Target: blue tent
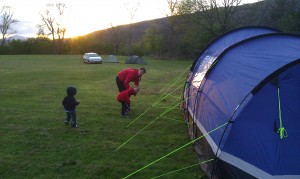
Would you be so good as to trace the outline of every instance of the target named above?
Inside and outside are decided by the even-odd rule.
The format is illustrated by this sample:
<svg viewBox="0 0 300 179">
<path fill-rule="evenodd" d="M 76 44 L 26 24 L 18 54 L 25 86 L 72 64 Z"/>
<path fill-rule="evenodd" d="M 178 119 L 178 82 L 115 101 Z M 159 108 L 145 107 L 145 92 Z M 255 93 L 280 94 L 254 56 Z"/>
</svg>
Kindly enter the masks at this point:
<svg viewBox="0 0 300 179">
<path fill-rule="evenodd" d="M 300 156 L 298 152 L 300 148 L 300 104 L 300 37 L 295 35 L 282 33 L 274 29 L 259 27 L 246 27 L 229 32 L 219 37 L 202 52 L 194 62 L 187 80 L 184 96 L 186 103 L 186 113 L 187 119 L 190 123 L 190 134 L 194 138 L 204 135 L 203 139 L 199 140 L 195 143 L 196 150 L 201 160 L 215 158 L 214 162 L 202 165 L 202 168 L 207 175 L 214 178 L 300 178 Z"/>
</svg>

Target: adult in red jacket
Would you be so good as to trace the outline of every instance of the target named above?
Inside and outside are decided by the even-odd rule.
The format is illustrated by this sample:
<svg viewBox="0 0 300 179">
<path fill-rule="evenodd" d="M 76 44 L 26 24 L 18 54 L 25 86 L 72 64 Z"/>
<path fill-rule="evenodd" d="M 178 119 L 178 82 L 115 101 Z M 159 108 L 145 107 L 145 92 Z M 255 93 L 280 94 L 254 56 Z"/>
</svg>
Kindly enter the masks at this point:
<svg viewBox="0 0 300 179">
<path fill-rule="evenodd" d="M 131 95 L 136 95 L 138 93 L 139 89 L 137 86 L 133 86 L 135 87 L 131 87 L 119 93 L 117 97 L 117 101 L 121 103 L 122 107 L 121 111 L 121 115 L 125 117 L 127 116 L 130 109 L 130 99 Z"/>
<path fill-rule="evenodd" d="M 130 88 L 130 87 L 129 83 L 133 81 L 135 86 L 139 86 L 139 82 L 141 79 L 142 75 L 146 73 L 146 69 L 142 67 L 143 68 L 138 69 L 128 68 L 121 71 L 117 74 L 116 81 L 117 87 L 118 85 L 119 92 L 121 92 L 125 90 Z"/>
</svg>

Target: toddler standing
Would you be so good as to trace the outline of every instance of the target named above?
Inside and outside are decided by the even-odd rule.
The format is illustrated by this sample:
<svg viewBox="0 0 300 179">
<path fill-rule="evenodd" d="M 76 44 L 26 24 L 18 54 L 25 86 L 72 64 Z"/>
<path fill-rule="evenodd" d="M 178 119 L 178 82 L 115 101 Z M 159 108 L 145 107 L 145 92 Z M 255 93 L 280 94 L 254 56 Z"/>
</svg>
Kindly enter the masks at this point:
<svg viewBox="0 0 300 179">
<path fill-rule="evenodd" d="M 77 127 L 76 118 L 76 112 L 75 110 L 77 105 L 79 105 L 80 101 L 75 99 L 74 95 L 75 96 L 77 92 L 77 89 L 74 87 L 68 87 L 66 93 L 67 91 L 67 96 L 63 99 L 62 104 L 64 107 L 66 113 L 66 117 L 65 124 L 68 124 L 71 118 L 72 120 L 72 127 L 76 128 Z"/>
</svg>

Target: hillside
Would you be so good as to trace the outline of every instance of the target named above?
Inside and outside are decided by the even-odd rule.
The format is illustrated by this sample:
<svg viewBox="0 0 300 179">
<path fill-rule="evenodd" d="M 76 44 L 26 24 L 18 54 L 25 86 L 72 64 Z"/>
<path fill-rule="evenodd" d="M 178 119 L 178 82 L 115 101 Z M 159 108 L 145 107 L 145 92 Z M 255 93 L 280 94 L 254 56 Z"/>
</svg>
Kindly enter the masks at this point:
<svg viewBox="0 0 300 179">
<path fill-rule="evenodd" d="M 166 17 L 164 18 L 162 18 L 144 21 L 134 23 L 130 24 L 126 24 L 118 26 L 105 29 L 96 31 L 86 35 L 86 37 L 89 37 L 96 38 L 100 36 L 105 36 L 105 38 L 103 39 L 109 40 L 114 33 L 122 34 L 126 34 L 130 29 L 131 27 L 132 33 L 132 40 L 135 42 L 140 41 L 144 36 L 146 30 L 154 26 L 158 26 L 160 28 L 164 25 L 168 24 L 168 18 Z M 115 31 L 115 32 L 112 31 L 116 30 Z"/>
<path fill-rule="evenodd" d="M 300 1 L 296 0 L 263 0 L 265 1 L 260 1 L 256 3 L 245 4 L 238 7 L 236 11 L 240 21 L 241 17 L 245 20 L 242 22 L 238 22 L 241 23 L 237 26 L 247 26 L 251 25 L 268 26 L 272 27 L 276 26 L 274 21 L 280 19 L 285 15 L 293 12 L 299 16 L 300 12 Z M 141 40 L 144 35 L 146 30 L 151 27 L 155 26 L 159 29 L 164 28 L 171 25 L 170 22 L 170 17 L 166 17 L 164 18 L 156 19 L 118 26 L 113 28 L 119 28 L 120 34 L 124 33 L 124 31 L 128 31 L 131 25 L 134 40 L 137 41 Z M 197 14 L 188 14 L 186 15 L 173 16 L 173 21 L 180 21 L 181 24 L 189 20 L 194 19 Z M 107 36 L 112 29 L 112 28 L 107 28 L 107 29 L 96 31 L 86 35 L 89 36 L 96 36 L 100 34 L 105 33 Z M 299 21 L 294 22 L 299 25 Z"/>
</svg>

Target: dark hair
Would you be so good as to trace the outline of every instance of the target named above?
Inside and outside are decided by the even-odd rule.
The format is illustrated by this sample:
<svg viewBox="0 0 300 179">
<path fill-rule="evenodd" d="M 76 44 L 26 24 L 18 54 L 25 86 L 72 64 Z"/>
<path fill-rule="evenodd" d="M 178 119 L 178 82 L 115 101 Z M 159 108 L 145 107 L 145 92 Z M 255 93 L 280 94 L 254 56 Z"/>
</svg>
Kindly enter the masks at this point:
<svg viewBox="0 0 300 179">
<path fill-rule="evenodd" d="M 143 73 L 146 73 L 146 69 L 143 67 L 142 66 L 139 70 L 143 71 Z"/>
<path fill-rule="evenodd" d="M 72 87 L 68 87 L 66 91 L 67 91 L 67 95 L 72 96 L 76 95 L 77 91 L 77 89 L 76 88 L 71 86 Z"/>
</svg>

